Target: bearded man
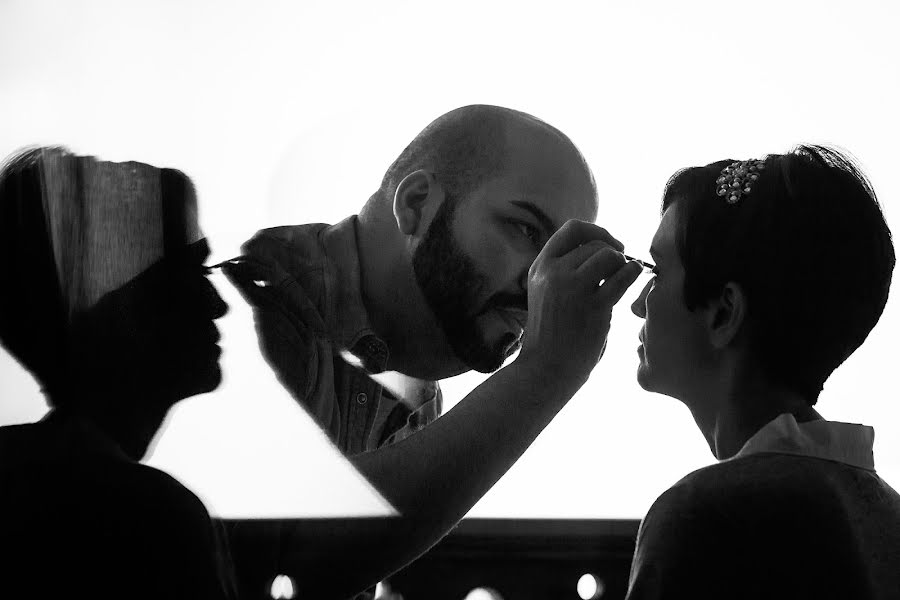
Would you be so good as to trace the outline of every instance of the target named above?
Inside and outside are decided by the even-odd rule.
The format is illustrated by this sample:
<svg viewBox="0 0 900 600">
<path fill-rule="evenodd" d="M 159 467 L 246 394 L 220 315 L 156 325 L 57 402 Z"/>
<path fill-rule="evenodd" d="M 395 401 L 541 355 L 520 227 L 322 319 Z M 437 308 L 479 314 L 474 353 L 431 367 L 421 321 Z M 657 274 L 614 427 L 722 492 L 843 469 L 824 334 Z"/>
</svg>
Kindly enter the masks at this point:
<svg viewBox="0 0 900 600">
<path fill-rule="evenodd" d="M 353 463 L 401 514 L 388 542 L 349 548 L 338 579 L 369 585 L 421 554 L 448 532 L 519 457 L 586 380 L 604 349 L 612 308 L 640 271 L 638 264 L 626 264 L 621 244 L 593 223 L 598 213 L 595 181 L 581 153 L 563 133 L 535 117 L 506 108 L 480 105 L 452 110 L 427 126 L 389 167 L 380 186 L 358 214 L 332 226 L 318 223 L 262 230 L 243 247 L 244 256 L 224 264 L 225 272 L 252 304 L 262 351 L 284 385 Z M 437 381 L 471 370 L 495 374 L 441 418 L 441 393 Z M 326 570 L 304 575 L 307 585 Z M 520 347 L 518 358 L 500 369 Z"/>
</svg>

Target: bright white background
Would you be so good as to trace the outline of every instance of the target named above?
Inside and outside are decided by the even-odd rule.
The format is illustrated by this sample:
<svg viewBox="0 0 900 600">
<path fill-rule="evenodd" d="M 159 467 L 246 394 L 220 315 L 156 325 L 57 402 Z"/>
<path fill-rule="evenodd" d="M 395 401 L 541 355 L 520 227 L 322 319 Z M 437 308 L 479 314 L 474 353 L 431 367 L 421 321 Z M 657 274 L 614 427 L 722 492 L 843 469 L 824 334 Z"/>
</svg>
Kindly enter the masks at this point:
<svg viewBox="0 0 900 600">
<path fill-rule="evenodd" d="M 601 200 L 598 221 L 626 244 L 626 251 L 644 257 L 656 227 L 662 185 L 675 169 L 729 157 L 746 158 L 787 150 L 798 142 L 835 144 L 853 151 L 874 183 L 893 231 L 900 231 L 900 194 L 895 143 L 900 137 L 900 49 L 896 3 L 864 1 L 648 2 L 311 2 L 58 2 L 0 0 L 0 155 L 25 145 L 57 143 L 110 160 L 135 160 L 183 169 L 198 185 L 202 223 L 219 261 L 236 254 L 240 243 L 260 228 L 277 224 L 336 221 L 355 212 L 378 185 L 385 168 L 419 130 L 446 110 L 470 103 L 502 104 L 531 113 L 568 132 L 595 170 Z M 258 352 L 248 310 L 221 278 L 214 280 L 233 308 L 222 323 L 226 381 L 218 392 L 185 401 L 174 411 L 150 461 L 192 486 L 218 514 L 236 516 L 388 515 L 390 510 L 336 454 L 275 380 Z M 637 285 L 615 313 L 608 351 L 589 381 L 516 465 L 469 514 L 484 517 L 641 517 L 658 494 L 688 472 L 714 460 L 685 407 L 670 398 L 644 393 L 634 381 L 639 320 L 627 310 Z M 876 426 L 876 465 L 890 484 L 900 485 L 900 411 L 893 376 L 900 311 L 896 284 L 883 318 L 866 343 L 829 381 L 817 407 L 827 418 Z M 35 421 L 47 410 L 35 383 L 8 355 L 0 353 L 0 424 Z M 483 378 L 473 374 L 444 382 L 448 409 Z"/>
</svg>

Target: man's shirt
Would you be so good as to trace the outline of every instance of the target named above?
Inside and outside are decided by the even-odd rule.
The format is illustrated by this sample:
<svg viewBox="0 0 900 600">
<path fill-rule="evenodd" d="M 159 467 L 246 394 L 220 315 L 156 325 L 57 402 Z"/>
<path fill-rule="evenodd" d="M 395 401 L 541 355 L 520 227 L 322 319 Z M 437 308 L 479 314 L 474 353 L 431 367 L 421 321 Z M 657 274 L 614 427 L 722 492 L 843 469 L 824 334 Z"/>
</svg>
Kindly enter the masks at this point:
<svg viewBox="0 0 900 600">
<path fill-rule="evenodd" d="M 231 280 L 252 303 L 259 342 L 264 355 L 281 382 L 317 422 L 341 450 L 350 455 L 372 450 L 403 439 L 436 419 L 443 409 L 441 392 L 437 382 L 416 380 L 395 374 L 405 381 L 393 393 L 378 381 L 378 374 L 384 375 L 389 356 L 389 347 L 373 330 L 362 296 L 360 264 L 356 230 L 358 220 L 354 215 L 335 225 L 315 224 L 277 227 L 263 230 L 243 246 L 244 258 L 264 265 L 273 273 L 269 285 L 260 288 L 258 282 L 246 281 L 229 274 Z"/>
<path fill-rule="evenodd" d="M 641 523 L 631 573 L 628 598 L 632 600 L 655 598 L 826 598 L 883 599 L 900 597 L 900 495 L 875 473 L 872 449 L 874 433 L 871 427 L 824 421 L 797 423 L 791 414 L 782 414 L 757 432 L 734 457 L 690 474 L 660 496 Z"/>
</svg>

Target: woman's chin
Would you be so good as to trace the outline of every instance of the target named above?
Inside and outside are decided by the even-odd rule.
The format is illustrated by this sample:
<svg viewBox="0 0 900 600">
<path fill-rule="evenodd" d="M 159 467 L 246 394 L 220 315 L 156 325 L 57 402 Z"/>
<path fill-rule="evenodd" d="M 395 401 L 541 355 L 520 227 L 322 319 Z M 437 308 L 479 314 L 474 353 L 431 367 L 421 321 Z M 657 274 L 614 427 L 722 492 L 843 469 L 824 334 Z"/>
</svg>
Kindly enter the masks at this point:
<svg viewBox="0 0 900 600">
<path fill-rule="evenodd" d="M 638 383 L 643 390 L 650 392 L 655 391 L 652 386 L 652 379 L 649 367 L 644 361 L 642 356 L 642 359 L 638 367 L 636 377 Z"/>
<path fill-rule="evenodd" d="M 179 400 L 183 400 L 195 396 L 212 392 L 218 388 L 221 383 L 223 378 L 221 368 L 217 360 L 210 360 L 209 362 L 200 365 L 196 365 L 190 372 L 189 378 L 184 379 L 180 387 Z"/>
<path fill-rule="evenodd" d="M 196 393 L 208 393 L 217 389 L 222 382 L 223 378 L 221 368 L 217 360 L 204 370 L 202 376 L 198 374 L 197 382 L 201 391 Z"/>
</svg>

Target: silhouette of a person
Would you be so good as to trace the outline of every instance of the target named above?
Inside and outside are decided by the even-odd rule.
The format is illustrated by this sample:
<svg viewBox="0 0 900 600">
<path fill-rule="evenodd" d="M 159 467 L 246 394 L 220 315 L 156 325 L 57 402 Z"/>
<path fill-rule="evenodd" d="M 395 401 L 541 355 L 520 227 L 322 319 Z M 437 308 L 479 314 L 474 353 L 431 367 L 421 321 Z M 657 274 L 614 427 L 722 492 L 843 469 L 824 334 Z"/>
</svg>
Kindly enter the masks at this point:
<svg viewBox="0 0 900 600">
<path fill-rule="evenodd" d="M 213 321 L 228 309 L 206 278 L 203 263 L 209 252 L 204 239 L 192 240 L 190 232 L 197 232 L 195 201 L 189 180 L 177 171 L 161 170 L 163 203 L 166 207 L 166 246 L 159 260 L 85 309 L 73 310 L 72 298 L 63 292 L 61 262 L 69 249 L 56 247 L 60 243 L 47 209 L 48 160 L 71 155 L 63 149 L 28 150 L 9 161 L 0 175 L 0 250 L 6 266 L 0 280 L 0 341 L 41 384 L 52 410 L 41 422 L 0 428 L 0 597 L 179 598 L 229 598 L 235 591 L 223 542 L 203 503 L 172 476 L 139 463 L 171 407 L 183 398 L 214 390 L 220 383 L 218 333 Z M 116 256 L 102 257 L 92 268 L 115 268 Z M 87 164 L 115 170 L 121 165 L 89 160 Z M 139 227 L 116 235 L 141 236 Z"/>
</svg>

